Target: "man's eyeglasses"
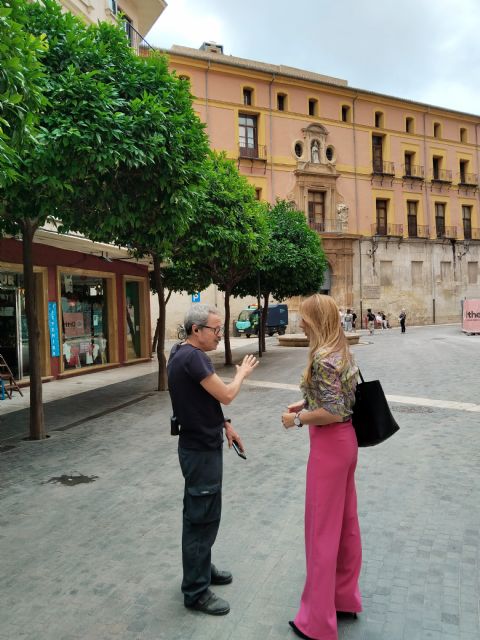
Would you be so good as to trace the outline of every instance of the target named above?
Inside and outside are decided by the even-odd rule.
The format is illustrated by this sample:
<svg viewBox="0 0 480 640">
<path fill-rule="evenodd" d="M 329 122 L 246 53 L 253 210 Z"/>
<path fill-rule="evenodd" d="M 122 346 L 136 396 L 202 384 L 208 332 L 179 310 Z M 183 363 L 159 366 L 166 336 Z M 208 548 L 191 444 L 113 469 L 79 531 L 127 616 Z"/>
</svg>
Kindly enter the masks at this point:
<svg viewBox="0 0 480 640">
<path fill-rule="evenodd" d="M 223 326 L 217 327 L 213 327 L 206 325 L 202 325 L 198 325 L 203 328 L 207 328 L 213 331 L 216 336 L 222 337 L 224 334 L 224 328 Z"/>
</svg>

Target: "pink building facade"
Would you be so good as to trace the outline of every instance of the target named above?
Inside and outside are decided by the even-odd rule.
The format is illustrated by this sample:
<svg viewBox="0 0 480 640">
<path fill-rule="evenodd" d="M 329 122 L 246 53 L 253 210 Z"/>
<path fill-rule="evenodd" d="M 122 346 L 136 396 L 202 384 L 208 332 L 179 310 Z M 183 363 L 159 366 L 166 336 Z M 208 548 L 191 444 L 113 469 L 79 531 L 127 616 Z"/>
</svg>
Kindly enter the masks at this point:
<svg viewBox="0 0 480 640">
<path fill-rule="evenodd" d="M 256 189 L 259 198 L 273 203 L 279 197 L 292 201 L 304 213 L 311 227 L 321 235 L 330 267 L 322 289 L 331 293 L 341 307 L 352 307 L 362 317 L 367 308 L 385 312 L 394 326 L 401 308 L 406 308 L 410 322 L 420 323 L 461 321 L 461 299 L 480 297 L 478 265 L 480 254 L 480 196 L 478 186 L 480 117 L 351 88 L 346 81 L 296 69 L 227 56 L 220 45 L 205 43 L 200 50 L 174 46 L 168 53 L 172 70 L 190 80 L 196 111 L 205 124 L 213 149 L 225 150 Z"/>
</svg>

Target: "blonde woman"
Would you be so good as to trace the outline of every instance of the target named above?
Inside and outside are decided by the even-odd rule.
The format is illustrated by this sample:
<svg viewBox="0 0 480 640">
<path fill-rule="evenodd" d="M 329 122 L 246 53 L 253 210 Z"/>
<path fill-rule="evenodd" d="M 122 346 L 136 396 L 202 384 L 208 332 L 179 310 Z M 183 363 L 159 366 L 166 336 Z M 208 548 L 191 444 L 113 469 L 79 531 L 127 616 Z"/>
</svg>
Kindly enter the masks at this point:
<svg viewBox="0 0 480 640">
<path fill-rule="evenodd" d="M 307 468 L 305 515 L 306 580 L 298 613 L 290 625 L 298 637 L 314 640 L 337 640 L 337 613 L 354 615 L 362 610 L 358 581 L 361 567 L 361 543 L 354 476 L 357 460 L 358 446 L 351 420 L 358 370 L 351 355 L 340 322 L 339 310 L 332 297 L 316 294 L 304 300 L 300 307 L 301 326 L 310 343 L 308 362 L 300 384 L 304 399 L 291 405 L 281 418 L 285 428 L 309 426 L 310 450 Z"/>
</svg>

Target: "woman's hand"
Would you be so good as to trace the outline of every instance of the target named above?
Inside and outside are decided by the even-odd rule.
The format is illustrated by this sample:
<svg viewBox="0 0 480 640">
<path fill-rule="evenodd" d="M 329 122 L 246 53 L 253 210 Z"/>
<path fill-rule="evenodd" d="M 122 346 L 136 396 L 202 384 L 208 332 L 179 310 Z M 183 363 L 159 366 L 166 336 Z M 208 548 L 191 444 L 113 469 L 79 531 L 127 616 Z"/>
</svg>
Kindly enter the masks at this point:
<svg viewBox="0 0 480 640">
<path fill-rule="evenodd" d="M 287 429 L 295 426 L 294 421 L 295 415 L 297 412 L 292 413 L 294 412 L 288 411 L 290 412 L 283 413 L 282 416 L 282 423 L 285 429 Z"/>
<path fill-rule="evenodd" d="M 242 362 L 240 365 L 236 365 L 237 374 L 241 374 L 243 378 L 248 377 L 257 366 L 258 366 L 259 362 L 256 357 L 250 354 L 244 357 Z"/>
<path fill-rule="evenodd" d="M 291 413 L 297 413 L 301 411 L 304 407 L 305 401 L 301 400 L 287 406 L 288 411 Z"/>
</svg>

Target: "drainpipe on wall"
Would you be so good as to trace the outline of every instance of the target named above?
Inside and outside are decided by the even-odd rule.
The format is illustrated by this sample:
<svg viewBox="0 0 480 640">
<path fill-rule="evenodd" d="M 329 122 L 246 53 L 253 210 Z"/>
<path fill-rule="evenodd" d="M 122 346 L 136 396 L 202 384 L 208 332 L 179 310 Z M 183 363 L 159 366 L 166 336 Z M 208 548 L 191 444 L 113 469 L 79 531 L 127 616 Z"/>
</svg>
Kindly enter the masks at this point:
<svg viewBox="0 0 480 640">
<path fill-rule="evenodd" d="M 358 204 L 359 200 L 358 195 L 357 159 L 356 128 L 356 121 L 355 106 L 358 94 L 354 96 L 352 104 L 352 125 L 353 139 L 354 161 L 354 192 L 355 204 L 356 226 L 356 232 L 359 233 L 359 215 Z M 360 328 L 362 327 L 363 309 L 362 271 L 362 242 L 360 238 L 358 239 L 359 249 L 359 295 L 360 311 L 359 315 L 360 319 Z"/>
<path fill-rule="evenodd" d="M 272 95 L 272 88 L 277 74 L 273 74 L 269 86 L 269 119 L 270 123 L 269 130 L 270 161 L 271 185 L 271 195 L 270 200 L 272 205 L 276 204 L 275 203 L 274 182 L 273 159 L 273 118 Z"/>
<path fill-rule="evenodd" d="M 209 106 L 208 101 L 209 97 L 208 86 L 208 76 L 211 64 L 209 59 L 208 61 L 207 68 L 205 74 L 205 101 L 206 109 L 205 118 L 206 130 L 208 134 L 209 126 Z"/>
<path fill-rule="evenodd" d="M 436 322 L 436 309 L 435 304 L 436 300 L 435 278 L 434 255 L 435 242 L 431 241 L 431 270 L 432 292 L 432 321 L 434 325 Z M 425 168 L 428 172 L 427 160 L 428 162 L 427 154 L 426 131 L 426 116 L 427 114 L 424 110 L 423 117 L 423 138 L 424 156 Z M 431 217 L 427 187 L 425 182 L 425 209 L 428 222 L 432 225 L 431 227 L 435 232 L 435 220 L 431 221 Z"/>
</svg>

